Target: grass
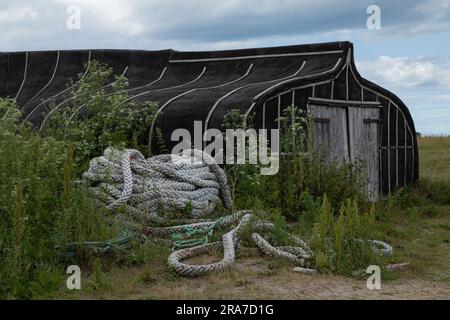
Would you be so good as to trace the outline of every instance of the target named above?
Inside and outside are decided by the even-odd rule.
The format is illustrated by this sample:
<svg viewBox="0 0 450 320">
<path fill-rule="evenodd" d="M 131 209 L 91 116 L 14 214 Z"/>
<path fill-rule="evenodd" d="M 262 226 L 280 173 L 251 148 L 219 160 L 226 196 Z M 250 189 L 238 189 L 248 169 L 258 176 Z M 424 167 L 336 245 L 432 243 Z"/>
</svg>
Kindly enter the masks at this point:
<svg viewBox="0 0 450 320">
<path fill-rule="evenodd" d="M 431 137 L 419 137 L 418 142 L 420 153 L 420 174 L 422 179 L 428 179 L 434 182 L 444 181 L 448 183 L 450 180 L 450 141 L 449 137 L 443 136 L 435 136 Z"/>
</svg>

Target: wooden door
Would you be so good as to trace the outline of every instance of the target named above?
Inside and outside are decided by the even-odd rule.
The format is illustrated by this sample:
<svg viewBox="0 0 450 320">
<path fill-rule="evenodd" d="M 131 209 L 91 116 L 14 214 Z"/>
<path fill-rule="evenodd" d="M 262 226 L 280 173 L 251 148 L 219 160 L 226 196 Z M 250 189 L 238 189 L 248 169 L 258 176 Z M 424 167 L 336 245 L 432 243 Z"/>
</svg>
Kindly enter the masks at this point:
<svg viewBox="0 0 450 320">
<path fill-rule="evenodd" d="M 366 193 L 371 201 L 375 201 L 379 199 L 380 179 L 379 157 L 380 155 L 379 142 L 379 136 L 380 128 L 379 123 L 380 115 L 380 111 L 378 107 L 355 107 L 351 106 L 348 110 L 350 138 L 350 154 L 352 163 L 357 163 L 361 165 L 363 170 L 366 181 Z"/>
<path fill-rule="evenodd" d="M 312 135 L 314 150 L 325 156 L 328 161 L 333 161 L 338 163 L 346 163 L 350 162 L 361 166 L 364 174 L 366 194 L 371 201 L 376 201 L 379 197 L 380 182 L 379 169 L 379 108 L 375 106 L 346 106 L 338 105 L 334 106 L 313 104 L 308 104 L 308 114 L 313 117 L 314 121 L 312 131 Z"/>
<path fill-rule="evenodd" d="M 308 105 L 308 112 L 314 119 L 314 123 L 312 129 L 313 144 L 315 151 L 319 153 L 329 161 L 335 161 L 339 163 L 344 163 L 349 161 L 348 137 L 347 122 L 346 108 L 314 105 Z"/>
</svg>

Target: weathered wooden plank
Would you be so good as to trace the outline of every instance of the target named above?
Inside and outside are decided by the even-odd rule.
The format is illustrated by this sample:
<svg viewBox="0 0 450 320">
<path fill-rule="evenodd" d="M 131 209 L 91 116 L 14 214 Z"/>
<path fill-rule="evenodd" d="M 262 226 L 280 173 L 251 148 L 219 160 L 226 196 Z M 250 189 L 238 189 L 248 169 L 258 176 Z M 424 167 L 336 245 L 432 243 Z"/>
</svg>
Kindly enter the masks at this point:
<svg viewBox="0 0 450 320">
<path fill-rule="evenodd" d="M 366 186 L 366 193 L 371 201 L 376 201 L 379 197 L 380 180 L 379 171 L 379 124 L 380 112 L 379 108 L 355 107 L 349 107 L 349 118 L 351 139 L 351 151 L 353 162 L 361 165 L 364 171 Z"/>
<path fill-rule="evenodd" d="M 366 138 L 366 142 L 368 147 L 366 153 L 367 177 L 367 193 L 370 200 L 375 201 L 379 199 L 380 194 L 380 187 L 381 183 L 379 174 L 380 170 L 379 147 L 380 143 L 379 138 L 379 134 L 380 126 L 378 122 L 373 122 L 371 123 L 364 123 L 364 127 L 366 130 L 367 135 Z M 379 119 L 380 115 L 380 109 L 373 109 L 368 112 L 371 119 Z"/>
<path fill-rule="evenodd" d="M 347 120 L 345 108 L 312 105 L 308 105 L 308 111 L 311 116 L 318 120 L 313 125 L 313 143 L 315 151 L 321 153 L 330 161 L 336 161 L 339 163 L 343 163 L 348 161 L 347 127 Z"/>
</svg>

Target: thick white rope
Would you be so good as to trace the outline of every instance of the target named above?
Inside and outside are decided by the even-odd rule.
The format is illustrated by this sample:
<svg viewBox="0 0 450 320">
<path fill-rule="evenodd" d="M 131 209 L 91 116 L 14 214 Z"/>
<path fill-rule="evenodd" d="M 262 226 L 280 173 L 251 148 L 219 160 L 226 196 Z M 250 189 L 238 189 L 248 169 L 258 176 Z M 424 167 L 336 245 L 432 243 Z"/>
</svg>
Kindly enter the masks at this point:
<svg viewBox="0 0 450 320">
<path fill-rule="evenodd" d="M 109 147 L 101 157 L 91 160 L 89 169 L 83 176 L 89 183 L 91 192 L 111 210 L 122 208 L 128 213 L 134 216 L 145 216 L 162 227 L 146 227 L 142 230 L 145 234 L 160 237 L 164 237 L 177 233 L 227 227 L 232 229 L 222 236 L 222 241 L 199 245 L 174 251 L 168 258 L 168 265 L 182 276 L 197 276 L 230 268 L 234 263 L 237 249 L 244 230 L 250 229 L 250 239 L 265 254 L 290 260 L 307 271 L 312 252 L 304 241 L 291 234 L 287 234 L 297 246 L 274 247 L 257 232 L 269 230 L 275 226 L 271 223 L 258 218 L 249 211 L 239 211 L 216 220 L 191 220 L 210 216 L 218 204 L 222 201 L 226 208 L 231 208 L 231 200 L 225 173 L 209 155 L 201 151 L 193 149 L 179 156 L 166 154 L 152 157 L 147 159 L 137 150 L 129 149 L 122 151 Z M 215 263 L 200 265 L 183 263 L 182 260 L 217 250 L 223 250 L 223 259 Z M 383 242 L 374 241 L 374 245 L 381 246 L 380 253 L 392 254 L 392 248 Z M 170 214 L 184 212 L 184 220 L 175 220 Z M 171 222 L 181 224 L 168 226 Z"/>
<path fill-rule="evenodd" d="M 222 199 L 226 207 L 231 207 L 231 198 L 227 186 L 226 176 L 223 171 L 211 157 L 205 153 L 195 150 L 181 156 L 165 155 L 158 155 L 147 159 L 137 150 L 129 149 L 122 151 L 112 148 L 107 148 L 102 156 L 91 160 L 89 169 L 83 176 L 91 184 L 91 191 L 106 202 L 109 209 L 114 210 L 123 205 L 132 212 L 141 211 L 154 215 L 160 212 L 166 213 L 183 211 L 189 206 L 193 206 L 189 218 L 195 218 L 211 214 L 217 205 Z"/>
</svg>

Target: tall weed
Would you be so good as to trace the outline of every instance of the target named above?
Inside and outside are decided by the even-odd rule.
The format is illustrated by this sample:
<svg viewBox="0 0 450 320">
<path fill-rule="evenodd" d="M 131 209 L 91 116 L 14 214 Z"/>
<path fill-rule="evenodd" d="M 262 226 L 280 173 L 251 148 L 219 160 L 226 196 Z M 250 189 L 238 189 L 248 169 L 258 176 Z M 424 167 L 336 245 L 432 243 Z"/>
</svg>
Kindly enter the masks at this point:
<svg viewBox="0 0 450 320">
<path fill-rule="evenodd" d="M 84 185 L 76 182 L 92 157 L 100 155 L 105 147 L 112 145 L 118 147 L 139 147 L 146 144 L 148 124 L 154 113 L 155 105 L 135 104 L 136 108 L 123 108 L 127 95 L 122 91 L 128 85 L 125 77 L 118 77 L 112 86 L 105 86 L 112 76 L 112 70 L 103 64 L 93 62 L 87 75 L 72 89 L 73 103 L 54 110 L 40 134 L 31 124 L 22 121 L 22 116 L 14 100 L 0 99 L 0 298 L 28 298 L 47 295 L 46 290 L 56 290 L 67 265 L 75 261 L 87 268 L 93 268 L 96 254 L 81 246 L 75 252 L 75 257 L 67 254 L 65 244 L 94 240 L 99 241 L 111 239 L 117 235 L 121 227 L 111 219 L 103 207 L 95 202 Z M 86 112 L 79 110 L 80 105 L 85 105 Z"/>
</svg>

